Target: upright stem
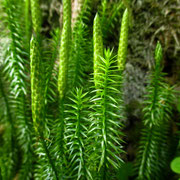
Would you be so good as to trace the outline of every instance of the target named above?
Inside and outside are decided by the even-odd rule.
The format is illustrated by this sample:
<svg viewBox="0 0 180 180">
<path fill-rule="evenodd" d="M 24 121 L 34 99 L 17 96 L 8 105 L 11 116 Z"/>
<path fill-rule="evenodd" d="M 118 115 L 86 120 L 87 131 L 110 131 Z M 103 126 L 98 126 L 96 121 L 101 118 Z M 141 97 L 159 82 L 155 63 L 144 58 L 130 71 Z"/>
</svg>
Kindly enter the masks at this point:
<svg viewBox="0 0 180 180">
<path fill-rule="evenodd" d="M 68 71 L 68 63 L 70 54 L 71 44 L 71 0 L 63 0 L 63 28 L 61 38 L 60 55 L 59 69 L 58 82 L 58 88 L 60 99 L 62 99 L 65 95 L 67 89 Z"/>
</svg>

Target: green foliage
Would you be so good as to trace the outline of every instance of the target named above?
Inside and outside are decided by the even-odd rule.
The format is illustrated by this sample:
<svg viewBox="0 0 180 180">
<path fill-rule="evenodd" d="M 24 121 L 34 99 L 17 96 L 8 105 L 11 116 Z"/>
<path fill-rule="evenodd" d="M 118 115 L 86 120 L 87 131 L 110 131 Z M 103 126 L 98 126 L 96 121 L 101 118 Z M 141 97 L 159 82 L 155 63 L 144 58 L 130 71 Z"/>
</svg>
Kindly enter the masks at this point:
<svg viewBox="0 0 180 180">
<path fill-rule="evenodd" d="M 46 144 L 46 140 L 42 139 L 40 138 L 42 137 L 38 137 L 35 144 L 34 145 L 36 149 L 35 152 L 37 156 L 36 168 L 34 174 L 35 179 L 47 179 L 54 180 L 58 179 L 58 174 L 57 176 L 56 170 L 54 166 L 54 163 L 51 158 L 49 154 L 49 149 L 48 149 Z"/>
<path fill-rule="evenodd" d="M 43 87 L 43 80 L 41 72 L 42 72 L 42 60 L 40 54 L 40 50 L 39 43 L 36 37 L 32 37 L 31 44 L 30 43 L 31 67 L 31 89 L 32 109 L 32 113 L 33 125 L 35 130 L 36 140 L 35 147 L 35 152 L 38 156 L 37 165 L 35 173 L 35 177 L 38 179 L 42 179 L 46 178 L 51 179 L 57 179 L 58 174 L 57 176 L 56 170 L 54 166 L 54 163 L 49 153 L 49 150 L 47 146 L 46 140 L 44 139 L 44 135 L 46 131 L 44 130 L 45 126 L 45 97 L 45 93 Z"/>
<path fill-rule="evenodd" d="M 32 146 L 31 133 L 31 122 L 29 122 L 30 118 L 27 116 L 29 109 L 29 104 L 27 100 L 27 94 L 28 90 L 27 85 L 27 75 L 28 71 L 27 68 L 28 64 L 27 59 L 29 57 L 28 48 L 26 48 L 27 43 L 24 29 L 20 28 L 25 25 L 25 21 L 21 18 L 24 16 L 24 12 L 20 10 L 25 5 L 22 1 L 4 0 L 4 6 L 7 16 L 6 20 L 8 24 L 10 43 L 9 48 L 6 52 L 6 58 L 3 63 L 4 68 L 3 69 L 9 84 L 10 84 L 10 88 L 11 94 L 10 99 L 12 104 L 11 109 L 14 114 L 13 120 L 14 119 L 11 123 L 9 130 L 9 134 L 13 133 L 13 143 L 17 143 L 17 145 L 13 145 L 13 147 L 9 148 L 9 154 L 14 153 L 15 147 L 19 149 L 18 151 L 21 152 L 22 159 L 18 158 L 18 159 L 14 165 L 14 169 L 18 168 L 18 163 L 21 163 L 21 167 L 19 171 L 19 177 L 23 179 L 28 179 L 32 177 L 32 151 L 31 144 Z M 7 173 L 7 178 L 12 178 L 9 173 Z M 12 156 L 18 157 L 16 154 Z M 6 100 L 7 103 L 10 100 Z"/>
<path fill-rule="evenodd" d="M 60 41 L 60 33 L 59 29 L 56 29 L 55 31 L 51 33 L 53 38 L 48 41 L 49 46 L 45 47 L 44 46 L 43 53 L 43 60 L 45 71 L 46 76 L 45 79 L 45 88 L 44 86 L 45 91 L 45 95 L 46 101 L 45 99 L 46 104 L 49 102 L 55 102 L 57 97 L 57 83 L 58 79 L 57 75 L 57 67 L 56 60 L 58 59 L 59 51 L 58 52 Z"/>
<path fill-rule="evenodd" d="M 180 157 L 177 157 L 174 159 L 173 160 L 171 163 L 171 169 L 176 173 L 180 174 Z"/>
<path fill-rule="evenodd" d="M 115 26 L 116 27 L 120 24 L 121 16 L 123 12 L 124 8 L 124 5 L 122 1 L 111 2 L 111 1 L 106 0 L 102 0 L 101 5 L 98 10 L 101 18 L 101 24 L 104 40 L 107 41 L 110 37 L 114 36 L 114 31 L 116 30 Z"/>
<path fill-rule="evenodd" d="M 68 109 L 66 113 L 68 113 L 66 117 L 65 139 L 67 140 L 67 147 L 69 154 L 70 163 L 69 176 L 71 176 L 78 179 L 87 178 L 85 179 L 91 178 L 92 180 L 88 167 L 88 154 L 87 150 L 88 142 L 88 134 L 89 120 L 87 116 L 88 112 L 88 104 L 89 98 L 87 98 L 87 93 L 83 93 L 81 89 L 76 89 L 76 90 L 72 92 L 72 97 L 70 97 L 70 104 L 67 105 L 67 109 Z"/>
<path fill-rule="evenodd" d="M 112 65 L 116 63 L 116 61 L 112 56 L 112 51 L 108 50 L 104 52 L 106 58 L 100 57 L 100 61 L 98 68 L 102 71 L 97 74 L 98 78 L 93 81 L 97 84 L 96 90 L 96 94 L 90 101 L 94 103 L 92 106 L 93 113 L 91 114 L 92 118 L 91 128 L 90 132 L 94 138 L 94 146 L 95 152 L 94 158 L 95 158 L 93 162 L 97 162 L 97 167 L 96 171 L 101 172 L 101 179 L 107 179 L 111 175 L 110 171 L 110 167 L 112 166 L 117 169 L 121 167 L 122 160 L 119 156 L 123 151 L 121 146 L 122 138 L 122 132 L 119 130 L 123 127 L 121 122 L 123 118 L 122 113 L 123 112 L 117 113 L 119 108 L 119 103 L 116 98 L 120 93 L 118 90 L 118 86 L 120 85 L 119 78 L 117 70 L 117 66 Z M 95 136 L 97 132 L 98 136 Z"/>
<path fill-rule="evenodd" d="M 74 29 L 73 36 L 72 49 L 69 68 L 69 82 L 72 84 L 69 84 L 69 87 L 80 87 L 84 84 L 85 74 L 85 69 L 86 63 L 85 59 L 87 58 L 86 49 L 86 44 L 85 44 L 87 40 L 86 37 L 86 33 L 85 24 L 80 20 L 76 25 L 76 26 Z"/>
<path fill-rule="evenodd" d="M 2 144 L 2 148 L 0 152 L 1 152 L 2 156 L 1 155 L 0 160 L 1 174 L 3 179 L 8 179 L 6 180 L 12 179 L 13 175 L 14 176 L 16 169 L 17 158 L 14 157 L 17 157 L 17 148 L 16 144 L 17 142 L 15 138 L 15 129 L 13 119 L 13 115 L 11 111 L 10 98 L 5 92 L 7 92 L 7 90 L 5 88 L 5 82 L 2 75 L 2 72 L 0 72 L 0 94 L 1 104 L 0 102 L 1 108 L 2 106 L 4 110 L 5 111 L 1 112 L 1 127 L 3 127 L 4 125 L 5 131 L 2 138 L 2 140 L 5 142 Z"/>
<path fill-rule="evenodd" d="M 91 18 L 92 7 L 93 1 L 89 0 L 82 0 L 82 6 L 80 14 L 78 18 L 80 18 L 85 24 L 88 23 L 90 16 Z"/>
<path fill-rule="evenodd" d="M 170 123 L 172 112 L 172 103 L 174 98 L 172 94 L 173 94 L 173 88 L 169 87 L 164 81 L 164 78 L 161 70 L 162 50 L 160 43 L 158 43 L 156 47 L 155 54 L 156 65 L 152 73 L 151 81 L 147 89 L 148 94 L 146 95 L 145 106 L 143 110 L 144 114 L 144 118 L 143 123 L 144 127 L 142 133 L 139 149 L 137 157 L 137 167 L 138 179 L 161 179 L 166 174 L 162 172 L 166 167 L 168 163 L 168 152 L 169 154 L 168 140 Z"/>
<path fill-rule="evenodd" d="M 127 121 L 125 117 L 124 100 L 124 79 L 128 42 L 128 30 L 130 25 L 131 13 L 129 1 L 113 1 L 106 0 L 100 1 L 83 0 L 80 13 L 71 31 L 71 0 L 63 0 L 63 27 L 46 31 L 44 25 L 50 21 L 43 20 L 42 15 L 45 11 L 41 14 L 41 5 L 39 0 L 4 0 L 3 7 L 0 11 L 4 11 L 6 20 L 2 26 L 8 32 L 2 35 L 7 36 L 8 46 L 0 56 L 0 92 L 0 155 L 0 179 L 8 180 L 17 178 L 21 180 L 40 179 L 44 180 L 77 179 L 99 180 L 114 179 L 128 179 L 132 174 L 132 162 L 128 162 L 128 157 L 125 152 L 127 150 L 125 142 L 126 127 Z M 170 154 L 171 123 L 173 96 L 174 89 L 168 85 L 162 72 L 162 49 L 159 42 L 155 52 L 155 67 L 152 72 L 148 85 L 143 110 L 144 115 L 142 135 L 139 149 L 137 153 L 136 173 L 137 179 L 163 179 L 163 171 L 167 170 L 171 159 Z M 118 50 L 111 51 L 109 48 L 103 52 L 104 46 L 113 46 L 107 43 L 107 39 L 112 36 L 113 28 L 121 21 L 121 26 Z"/>
<path fill-rule="evenodd" d="M 11 83 L 12 92 L 15 96 L 15 98 L 19 96 L 19 94 L 26 94 L 26 90 L 25 79 L 26 75 L 25 74 L 25 68 L 24 66 L 26 62 L 24 56 L 28 56 L 23 46 L 23 39 L 22 39 L 24 36 L 23 31 L 21 28 L 22 24 L 23 25 L 20 17 L 22 16 L 20 6 L 21 5 L 20 1 L 14 2 L 16 1 L 10 0 L 5 0 L 4 4 L 7 15 L 8 26 L 10 31 L 10 35 L 11 41 L 9 48 L 9 49 L 6 54 L 7 54 L 6 61 L 5 59 L 6 66 L 4 70 L 7 74 L 9 76 L 8 79 L 10 79 Z"/>
</svg>

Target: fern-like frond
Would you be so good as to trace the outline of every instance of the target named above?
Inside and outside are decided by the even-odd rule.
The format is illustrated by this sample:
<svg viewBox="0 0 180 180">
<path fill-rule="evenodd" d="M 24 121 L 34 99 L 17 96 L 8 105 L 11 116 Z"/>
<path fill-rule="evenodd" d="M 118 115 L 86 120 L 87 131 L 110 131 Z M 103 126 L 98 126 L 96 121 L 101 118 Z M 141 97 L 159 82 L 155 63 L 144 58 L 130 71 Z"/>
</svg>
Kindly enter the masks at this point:
<svg viewBox="0 0 180 180">
<path fill-rule="evenodd" d="M 46 68 L 45 70 L 46 78 L 45 76 L 46 81 L 45 86 L 45 97 L 50 101 L 55 102 L 57 97 L 56 98 L 57 91 L 56 93 L 57 87 L 57 68 L 56 61 L 59 56 L 59 51 L 60 35 L 60 31 L 61 30 L 57 29 L 52 33 L 52 40 L 47 44 L 50 44 L 50 48 L 49 45 L 43 53 L 45 53 L 42 55 L 45 68 Z M 48 101 L 47 99 L 46 101 Z"/>
<path fill-rule="evenodd" d="M 13 124 L 15 124 L 17 128 L 16 132 L 18 143 L 21 149 L 22 157 L 21 168 L 19 174 L 19 178 L 26 180 L 28 180 L 32 178 L 33 166 L 33 161 L 32 156 L 33 158 L 32 139 L 32 125 L 30 109 L 30 105 L 25 96 L 19 96 L 14 103 L 15 104 L 16 112 L 16 122 Z"/>
<path fill-rule="evenodd" d="M 4 4 L 7 15 L 8 29 L 9 27 L 11 41 L 10 46 L 6 54 L 7 54 L 5 61 L 5 67 L 4 69 L 7 74 L 8 79 L 10 80 L 12 92 L 16 98 L 20 95 L 18 94 L 25 94 L 26 96 L 26 85 L 25 81 L 26 77 L 26 71 L 25 64 L 27 64 L 27 60 L 25 59 L 29 56 L 28 55 L 23 46 L 23 40 L 24 34 L 21 28 L 22 24 L 21 23 L 22 16 L 21 9 L 21 3 L 16 2 L 12 0 L 5 0 Z"/>
<path fill-rule="evenodd" d="M 68 82 L 67 84 L 68 78 L 68 68 L 70 55 L 71 47 L 71 1 L 69 0 L 63 0 L 63 27 L 61 35 L 60 52 L 59 62 L 58 81 L 58 88 L 59 98 L 58 100 L 59 104 L 58 106 L 59 114 L 56 121 L 56 126 L 54 127 L 55 131 L 54 133 L 55 137 L 54 138 L 54 142 L 52 146 L 51 154 L 55 154 L 54 158 L 56 161 L 56 166 L 58 167 L 60 176 L 64 176 L 65 172 L 64 173 L 65 163 L 64 164 L 65 160 L 64 161 L 65 156 L 65 152 L 64 147 L 65 149 L 64 136 L 64 131 L 65 125 L 64 120 L 65 122 L 64 113 L 64 103 L 66 91 L 68 90 L 67 88 Z"/>
<path fill-rule="evenodd" d="M 8 29 L 9 31 L 10 45 L 8 49 L 6 54 L 6 58 L 3 65 L 4 67 L 4 72 L 6 73 L 6 77 L 10 84 L 11 96 L 12 109 L 15 114 L 15 118 L 14 116 L 15 121 L 13 122 L 16 127 L 15 132 L 17 141 L 20 148 L 20 152 L 22 153 L 22 162 L 18 163 L 22 165 L 20 171 L 19 176 L 25 178 L 23 179 L 28 179 L 32 177 L 32 153 L 31 146 L 32 144 L 30 130 L 31 132 L 31 124 L 30 119 L 27 113 L 29 104 L 27 102 L 27 92 L 28 90 L 27 85 L 27 81 L 29 53 L 29 49 L 26 47 L 29 43 L 26 38 L 26 34 L 23 28 L 20 27 L 25 26 L 25 22 L 23 18 L 25 12 L 21 10 L 25 7 L 24 1 L 4 0 L 4 6 L 7 16 Z"/>
<path fill-rule="evenodd" d="M 53 130 L 54 122 L 57 117 L 57 111 L 58 111 L 56 107 L 58 106 L 58 89 L 57 85 L 58 79 L 58 66 L 56 62 L 58 58 L 59 52 L 60 34 L 59 29 L 56 29 L 56 30 L 52 32 L 52 39 L 48 39 L 48 40 L 42 43 L 43 44 L 49 44 L 44 47 L 42 47 L 42 65 L 44 68 L 44 75 L 42 80 L 43 82 L 44 96 L 45 108 L 45 112 L 44 114 L 45 120 L 44 122 L 45 128 L 43 133 L 45 138 L 50 138 L 51 134 L 51 130 Z"/>
<path fill-rule="evenodd" d="M 32 111 L 33 125 L 35 130 L 36 140 L 35 149 L 36 147 L 36 153 L 39 158 L 38 161 L 39 166 L 37 166 L 37 168 L 36 177 L 40 177 L 52 179 L 57 179 L 58 175 L 53 161 L 52 162 L 52 158 L 50 155 L 48 147 L 45 139 L 44 138 L 45 119 L 45 97 L 44 92 L 45 94 L 44 85 L 44 78 L 42 77 L 42 73 L 43 71 L 41 66 L 43 65 L 40 53 L 39 41 L 33 35 L 31 42 L 30 50 L 31 60 L 31 91 L 32 107 Z"/>
<path fill-rule="evenodd" d="M 163 173 L 164 168 L 168 165 L 168 149 L 169 151 L 168 143 L 168 139 L 170 123 L 172 112 L 172 103 L 174 98 L 173 93 L 173 89 L 168 86 L 164 81 L 163 75 L 161 71 L 162 49 L 160 43 L 158 43 L 156 49 L 155 53 L 155 57 L 156 63 L 155 68 L 152 74 L 152 79 L 147 89 L 148 94 L 146 95 L 146 99 L 144 103 L 144 108 L 143 110 L 144 114 L 144 118 L 143 125 L 144 123 L 144 128 L 141 139 L 138 153 L 137 158 L 136 170 L 138 174 L 137 179 L 155 179 L 159 180 L 164 178 L 165 173 Z"/>
<path fill-rule="evenodd" d="M 42 139 L 41 137 L 37 137 L 36 139 L 36 143 L 34 145 L 35 152 L 37 156 L 36 162 L 36 168 L 34 174 L 35 179 L 40 180 L 38 179 L 51 180 L 56 180 L 60 179 L 58 177 L 57 171 L 55 170 L 56 168 L 54 164 L 56 163 L 54 162 L 53 162 L 51 157 L 49 153 L 49 149 L 46 144 L 47 140 Z"/>
<path fill-rule="evenodd" d="M 91 175 L 88 169 L 88 157 L 86 147 L 88 150 L 87 145 L 88 139 L 87 132 L 88 134 L 89 121 L 87 116 L 88 114 L 88 102 L 87 93 L 83 93 L 82 89 L 81 89 L 76 88 L 72 93 L 72 97 L 70 97 L 70 103 L 68 104 L 66 109 L 69 109 L 65 112 L 67 113 L 65 132 L 65 137 L 67 140 L 67 148 L 69 152 L 70 166 L 71 167 L 69 173 L 73 178 L 80 179 L 86 179 L 91 178 Z"/>
<path fill-rule="evenodd" d="M 162 110 L 158 110 L 161 105 L 163 98 L 164 98 L 162 92 L 165 85 L 164 83 L 163 85 L 164 79 L 162 71 L 161 73 L 162 67 L 161 68 L 162 54 L 162 48 L 159 42 L 156 47 L 155 54 L 155 66 L 154 70 L 152 74 L 151 81 L 150 85 L 147 88 L 147 93 L 148 91 L 147 97 L 147 101 L 146 103 L 150 106 L 148 106 L 143 110 L 145 114 L 144 120 L 144 124 L 149 126 L 158 125 L 163 121 L 162 116 L 163 111 Z"/>
<path fill-rule="evenodd" d="M 77 83 L 74 83 L 75 87 L 84 84 L 83 80 L 87 81 L 88 76 L 87 78 L 86 74 L 88 74 L 92 72 L 93 68 L 93 46 L 92 29 L 89 28 L 89 23 L 91 19 L 92 13 L 92 9 L 93 1 L 89 0 L 82 0 L 81 10 L 78 16 L 73 29 L 72 38 L 72 47 L 70 63 L 69 68 L 69 84 L 73 85 L 71 81 L 76 82 L 75 78 L 76 80 L 77 78 Z M 80 68 L 77 67 L 80 66 Z"/>
<path fill-rule="evenodd" d="M 62 173 L 61 169 L 62 165 L 60 153 L 61 145 L 58 140 L 59 135 L 61 132 L 58 125 L 59 123 L 59 116 L 60 118 L 58 104 L 59 103 L 58 96 L 59 98 L 58 91 L 58 65 L 56 62 L 59 56 L 59 51 L 60 35 L 59 28 L 52 33 L 52 39 L 48 40 L 48 43 L 41 43 L 44 44 L 49 44 L 44 47 L 43 46 L 42 57 L 42 65 L 45 69 L 44 72 L 45 76 L 43 78 L 44 84 L 43 82 L 44 92 L 44 100 L 45 104 L 44 115 L 44 123 L 43 121 L 44 127 L 43 134 L 46 141 L 46 145 L 49 156 L 54 165 L 54 166 L 57 171 L 56 173 L 58 178 L 62 177 Z"/>
<path fill-rule="evenodd" d="M 120 154 L 123 152 L 121 143 L 122 141 L 122 134 L 123 134 L 121 130 L 122 126 L 122 122 L 123 117 L 121 113 L 122 112 L 118 112 L 119 108 L 118 95 L 119 97 L 119 88 L 120 81 L 119 83 L 120 78 L 118 74 L 117 67 L 115 66 L 116 62 L 115 58 L 112 58 L 112 52 L 108 49 L 105 53 L 105 58 L 100 57 L 101 62 L 99 66 L 101 70 L 97 75 L 100 76 L 96 80 L 97 85 L 96 94 L 91 100 L 94 104 L 92 107 L 93 112 L 91 116 L 92 116 L 92 120 L 90 133 L 94 133 L 95 138 L 94 142 L 95 156 L 94 165 L 98 160 L 98 167 L 95 171 L 99 171 L 102 179 L 108 179 L 111 174 L 111 167 L 117 169 L 121 166 L 122 160 Z"/>
<path fill-rule="evenodd" d="M 17 164 L 16 166 L 17 160 L 17 145 L 15 129 L 14 124 L 13 112 L 11 111 L 10 98 L 6 93 L 10 91 L 5 88 L 5 82 L 2 73 L 2 71 L 0 71 L 0 105 L 1 109 L 0 116 L 1 119 L 0 124 L 1 129 L 4 129 L 2 136 L 2 140 L 0 149 L 1 157 L 0 155 L 0 160 L 1 174 L 3 179 L 7 179 L 8 180 L 12 179 L 15 175 L 17 168 Z"/>
<path fill-rule="evenodd" d="M 79 22 L 74 29 L 73 34 L 72 50 L 71 55 L 69 66 L 69 87 L 82 87 L 84 84 L 85 76 L 86 78 L 85 74 L 86 58 L 87 58 L 86 49 L 87 44 L 86 43 L 87 41 L 86 36 L 87 32 L 86 34 L 85 23 L 84 25 L 82 21 L 79 21 Z"/>
</svg>

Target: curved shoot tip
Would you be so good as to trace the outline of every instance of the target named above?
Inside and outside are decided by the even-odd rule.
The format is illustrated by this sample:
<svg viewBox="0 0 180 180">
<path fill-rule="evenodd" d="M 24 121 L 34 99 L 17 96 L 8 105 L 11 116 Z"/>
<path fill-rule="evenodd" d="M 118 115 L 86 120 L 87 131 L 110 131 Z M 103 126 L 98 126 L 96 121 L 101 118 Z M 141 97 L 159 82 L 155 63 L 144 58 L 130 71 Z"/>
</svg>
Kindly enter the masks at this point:
<svg viewBox="0 0 180 180">
<path fill-rule="evenodd" d="M 99 14 L 97 12 L 94 18 L 94 22 L 99 21 Z"/>
</svg>

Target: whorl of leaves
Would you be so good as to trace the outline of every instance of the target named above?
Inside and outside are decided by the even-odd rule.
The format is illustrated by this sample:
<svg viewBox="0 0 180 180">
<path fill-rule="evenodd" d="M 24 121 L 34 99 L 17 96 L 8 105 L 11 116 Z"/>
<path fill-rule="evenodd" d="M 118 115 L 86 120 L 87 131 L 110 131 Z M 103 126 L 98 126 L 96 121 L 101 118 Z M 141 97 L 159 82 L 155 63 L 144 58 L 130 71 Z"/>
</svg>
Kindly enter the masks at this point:
<svg viewBox="0 0 180 180">
<path fill-rule="evenodd" d="M 143 120 L 144 127 L 142 132 L 142 136 L 140 142 L 139 149 L 137 157 L 136 171 L 138 175 L 137 179 L 160 179 L 165 176 L 166 173 L 162 172 L 168 163 L 169 150 L 168 141 L 170 122 L 171 117 L 172 113 L 172 103 L 174 98 L 173 93 L 173 88 L 170 87 L 165 83 L 163 75 L 161 71 L 161 66 L 160 66 L 162 58 L 162 48 L 159 42 L 156 47 L 155 56 L 156 64 L 153 72 L 152 73 L 152 79 L 147 89 L 148 94 L 146 95 L 146 99 L 144 103 L 144 110 L 143 108 L 144 116 L 144 122 Z"/>
<path fill-rule="evenodd" d="M 116 62 L 115 58 L 112 55 L 112 51 L 108 50 L 104 52 L 106 58 L 100 57 L 100 61 L 99 67 L 102 71 L 98 73 L 98 77 L 96 80 L 97 87 L 95 91 L 96 95 L 90 101 L 94 103 L 92 106 L 92 111 L 91 118 L 92 116 L 90 135 L 94 137 L 93 149 L 95 149 L 94 156 L 93 165 L 97 164 L 97 168 L 95 171 L 100 172 L 100 176 L 104 179 L 110 177 L 111 171 L 111 166 L 117 169 L 121 166 L 122 160 L 119 155 L 123 152 L 121 143 L 122 141 L 122 131 L 121 133 L 122 124 L 121 122 L 123 118 L 122 112 L 118 112 L 119 108 L 119 103 L 117 98 L 120 94 L 119 90 L 120 78 L 118 73 L 117 66 L 115 66 Z"/>
<path fill-rule="evenodd" d="M 88 169 L 88 155 L 87 151 L 88 141 L 88 135 L 87 137 L 89 123 L 88 116 L 87 118 L 88 112 L 88 102 L 87 93 L 83 93 L 82 89 L 81 89 L 76 88 L 72 93 L 72 97 L 68 98 L 70 99 L 70 103 L 66 105 L 68 110 L 66 112 L 68 115 L 66 119 L 65 137 L 67 141 L 67 148 L 69 153 L 70 165 L 70 169 L 69 174 L 73 177 L 77 179 L 81 179 L 83 178 L 87 179 L 92 177 Z"/>
<path fill-rule="evenodd" d="M 39 43 L 36 37 L 33 36 L 31 41 L 30 48 L 31 64 L 30 62 L 31 72 L 31 89 L 32 109 L 33 126 L 34 125 L 36 139 L 35 140 L 36 142 L 34 146 L 35 150 L 36 153 L 39 159 L 38 158 L 36 169 L 36 173 L 37 178 L 43 177 L 45 179 L 57 179 L 58 175 L 53 161 L 52 162 L 52 158 L 50 155 L 49 150 L 47 146 L 46 140 L 44 138 L 44 128 L 46 124 L 45 121 L 45 105 L 44 84 L 42 76 L 42 61 L 40 51 Z"/>
<path fill-rule="evenodd" d="M 86 44 L 87 40 L 85 36 L 86 36 L 86 32 L 85 25 L 80 19 L 74 28 L 73 36 L 72 49 L 69 66 L 69 73 L 68 71 L 69 79 L 69 87 L 82 87 L 84 84 L 85 72 L 86 60 L 87 56 L 86 51 Z"/>
<path fill-rule="evenodd" d="M 21 19 L 22 19 L 22 15 L 20 7 L 21 3 L 17 2 L 17 3 L 12 0 L 5 0 L 4 6 L 7 14 L 7 18 L 8 26 L 10 33 L 11 42 L 6 54 L 5 65 L 4 71 L 5 71 L 11 84 L 11 91 L 15 97 L 15 98 L 19 96 L 19 94 L 26 94 L 26 87 L 25 78 L 26 80 L 25 67 L 26 62 L 25 58 L 28 54 L 25 51 L 23 45 L 23 39 L 22 39 L 24 36 L 23 31 L 21 27 L 23 25 Z"/>
<path fill-rule="evenodd" d="M 15 121 L 11 123 L 13 123 L 16 129 L 11 128 L 12 132 L 8 133 L 14 133 L 16 137 L 13 141 L 17 141 L 20 150 L 19 150 L 22 154 L 22 161 L 19 160 L 19 164 L 21 165 L 19 174 L 20 178 L 24 178 L 29 179 L 32 175 L 32 159 L 31 144 L 30 123 L 29 120 L 31 119 L 26 117 L 29 104 L 28 104 L 26 100 L 27 90 L 27 78 L 26 74 L 28 73 L 27 66 L 28 65 L 27 60 L 29 55 L 26 47 L 27 43 L 26 44 L 24 40 L 26 37 L 24 30 L 20 27 L 25 26 L 25 21 L 23 20 L 24 12 L 21 8 L 25 5 L 23 1 L 6 0 L 4 2 L 4 6 L 7 16 L 7 20 L 9 32 L 10 44 L 9 48 L 6 52 L 6 58 L 4 64 L 3 63 L 5 74 L 6 72 L 6 77 L 10 84 L 11 98 L 11 104 L 12 102 L 11 110 L 14 111 L 14 117 Z"/>
<path fill-rule="evenodd" d="M 159 42 L 158 41 L 155 52 L 155 67 L 153 72 L 152 75 L 150 86 L 148 86 L 147 93 L 148 91 L 147 99 L 148 97 L 148 102 L 146 102 L 150 105 L 148 106 L 144 109 L 145 115 L 144 120 L 144 124 L 149 126 L 158 125 L 163 121 L 161 114 L 162 113 L 159 108 L 161 106 L 164 96 L 162 93 L 165 87 L 164 86 L 163 81 L 164 83 L 163 73 L 161 72 L 162 68 L 161 66 L 162 56 L 162 48 Z"/>
<path fill-rule="evenodd" d="M 53 163 L 51 156 L 50 158 L 49 149 L 46 144 L 46 142 L 47 140 L 42 139 L 41 137 L 37 137 L 36 140 L 35 145 L 34 143 L 35 152 L 37 156 L 37 164 L 36 164 L 34 173 L 35 179 L 55 180 L 61 179 L 58 176 L 57 171 L 54 164 L 56 163 L 54 161 Z"/>
<path fill-rule="evenodd" d="M 2 139 L 0 147 L 0 154 L 1 152 L 0 160 L 1 174 L 3 179 L 5 179 L 9 180 L 13 178 L 15 174 L 17 167 L 16 165 L 17 161 L 17 149 L 16 142 L 17 144 L 15 133 L 15 129 L 13 119 L 13 115 L 11 109 L 11 99 L 6 93 L 6 92 L 10 92 L 6 89 L 2 72 L 0 70 L 0 106 L 2 107 L 3 111 L 0 111 L 0 119 L 1 117 L 0 126 L 1 130 L 4 129 L 2 138 L 1 136 Z"/>
</svg>

